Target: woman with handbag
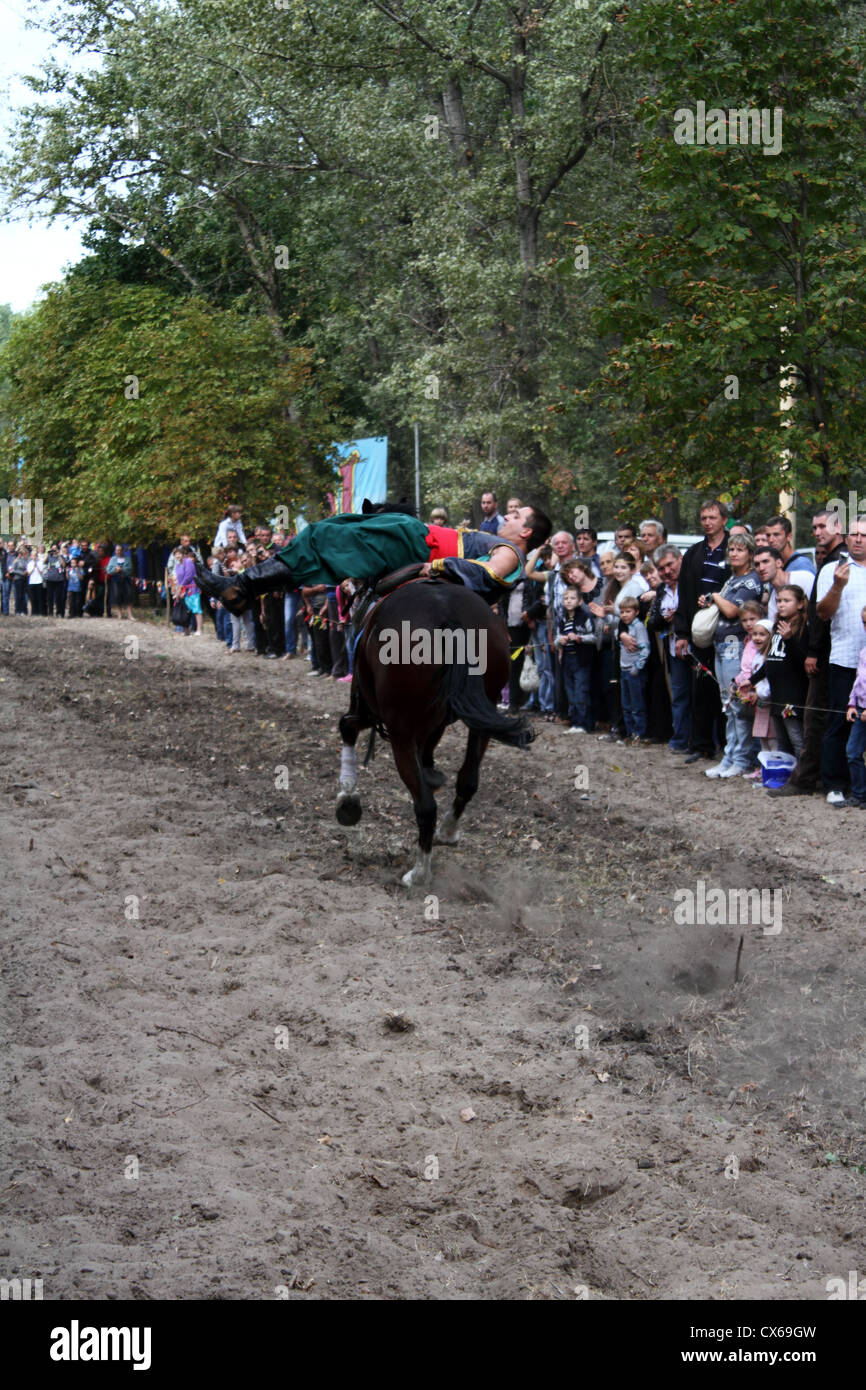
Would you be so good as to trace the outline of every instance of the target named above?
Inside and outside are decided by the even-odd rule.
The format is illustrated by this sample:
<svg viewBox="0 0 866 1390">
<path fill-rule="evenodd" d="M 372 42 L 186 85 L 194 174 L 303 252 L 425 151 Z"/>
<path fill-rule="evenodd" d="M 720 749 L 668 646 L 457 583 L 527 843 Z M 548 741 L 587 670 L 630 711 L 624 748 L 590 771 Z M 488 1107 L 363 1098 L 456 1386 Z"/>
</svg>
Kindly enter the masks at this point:
<svg viewBox="0 0 866 1390">
<path fill-rule="evenodd" d="M 181 560 L 175 565 L 174 578 L 178 596 L 182 599 L 189 613 L 193 615 L 196 624 L 192 636 L 202 636 L 203 616 L 201 601 L 201 593 L 197 579 L 195 562 L 192 555 L 192 549 L 188 546 L 181 546 Z"/>
<path fill-rule="evenodd" d="M 711 614 L 715 613 L 717 620 L 711 637 L 715 650 L 715 666 L 726 724 L 726 740 L 722 761 L 705 770 L 708 778 L 729 778 L 749 773 L 755 765 L 757 748 L 742 719 L 737 717 L 737 705 L 732 693 L 733 683 L 740 670 L 746 634 L 740 620 L 740 611 L 744 602 L 761 600 L 761 581 L 753 568 L 754 540 L 748 533 L 735 533 L 728 538 L 726 559 L 732 574 L 719 591 L 700 596 L 693 626 L 693 639 L 701 646 L 701 622 L 712 622 Z"/>
</svg>

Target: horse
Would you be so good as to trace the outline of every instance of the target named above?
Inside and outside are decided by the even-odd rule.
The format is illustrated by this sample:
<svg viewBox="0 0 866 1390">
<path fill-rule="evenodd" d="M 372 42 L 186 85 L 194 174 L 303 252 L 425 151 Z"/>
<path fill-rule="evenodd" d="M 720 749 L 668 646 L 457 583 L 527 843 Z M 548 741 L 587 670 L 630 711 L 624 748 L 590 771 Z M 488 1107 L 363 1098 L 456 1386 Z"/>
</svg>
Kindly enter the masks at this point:
<svg viewBox="0 0 866 1390">
<path fill-rule="evenodd" d="M 483 598 L 471 590 L 437 578 L 403 577 L 402 571 L 382 583 L 377 592 L 390 588 L 366 616 L 356 650 L 349 711 L 341 718 L 342 759 L 336 806 L 337 821 L 346 827 L 356 824 L 363 814 L 357 779 L 356 740 L 363 729 L 377 731 L 390 741 L 397 770 L 412 799 L 418 828 L 418 847 L 415 865 L 401 878 L 406 887 L 430 881 L 433 842 L 455 845 L 460 837 L 459 821 L 478 788 L 480 764 L 491 737 L 511 746 L 524 748 L 535 736 L 524 717 L 504 716 L 495 705 L 508 679 L 510 662 L 508 629 Z M 444 784 L 444 776 L 434 765 L 434 752 L 448 724 L 461 719 L 469 731 L 464 760 L 457 775 L 455 799 L 436 833 L 437 809 L 433 789 Z"/>
</svg>

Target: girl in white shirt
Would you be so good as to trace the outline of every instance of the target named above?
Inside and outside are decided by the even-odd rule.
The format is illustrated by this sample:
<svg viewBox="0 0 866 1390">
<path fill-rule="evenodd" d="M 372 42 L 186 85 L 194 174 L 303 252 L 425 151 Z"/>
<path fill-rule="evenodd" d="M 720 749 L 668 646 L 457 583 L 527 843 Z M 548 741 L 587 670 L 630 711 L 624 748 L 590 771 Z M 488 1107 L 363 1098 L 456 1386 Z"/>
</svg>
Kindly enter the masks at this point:
<svg viewBox="0 0 866 1390">
<path fill-rule="evenodd" d="M 30 605 L 31 614 L 45 616 L 47 612 L 45 593 L 44 574 L 47 567 L 47 555 L 43 548 L 40 552 L 33 551 L 27 567 Z"/>
</svg>

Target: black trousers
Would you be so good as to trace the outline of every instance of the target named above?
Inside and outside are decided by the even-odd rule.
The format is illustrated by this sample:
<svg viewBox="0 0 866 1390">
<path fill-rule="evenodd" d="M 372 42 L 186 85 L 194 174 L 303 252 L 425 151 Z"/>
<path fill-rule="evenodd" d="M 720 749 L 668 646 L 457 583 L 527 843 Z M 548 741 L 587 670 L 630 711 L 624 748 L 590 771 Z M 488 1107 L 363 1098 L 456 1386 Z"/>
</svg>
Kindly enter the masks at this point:
<svg viewBox="0 0 866 1390">
<path fill-rule="evenodd" d="M 318 625 L 311 630 L 316 659 L 316 666 L 324 675 L 330 675 L 332 670 L 331 661 L 331 654 L 329 633 L 327 628 Z"/>
<path fill-rule="evenodd" d="M 647 736 L 652 740 L 658 742 L 668 742 L 672 733 L 672 723 L 671 702 L 668 690 L 663 659 L 660 655 L 656 633 L 650 633 L 650 655 L 647 667 L 648 672 L 646 690 L 646 698 L 648 717 Z"/>
<path fill-rule="evenodd" d="M 328 632 L 331 663 L 331 674 L 335 677 L 341 677 L 348 674 L 348 657 L 344 630 L 339 627 L 339 616 L 337 603 L 335 599 L 329 599 L 326 608 L 329 624 Z"/>
<path fill-rule="evenodd" d="M 265 594 L 263 600 L 263 614 L 264 620 L 262 624 L 265 646 L 265 650 L 281 656 L 285 653 L 284 597 L 280 594 Z"/>
<path fill-rule="evenodd" d="M 509 680 L 509 707 L 513 709 L 521 708 L 528 698 L 528 694 L 520 689 L 520 677 L 524 666 L 526 644 L 530 641 L 530 631 L 527 624 L 519 624 L 515 626 L 508 626 L 511 654 L 520 647 L 525 648 L 516 659 L 513 655 L 510 663 Z"/>
<path fill-rule="evenodd" d="M 31 615 L 47 616 L 47 608 L 45 590 L 45 584 L 28 584 L 29 592 Z"/>
<path fill-rule="evenodd" d="M 691 750 L 712 758 L 719 743 L 719 733 L 718 726 L 721 719 L 721 705 L 719 689 L 715 676 L 715 647 L 700 649 L 698 659 L 711 675 L 695 666 L 692 678 L 692 695 Z M 720 742 L 724 746 L 724 737 Z"/>
<path fill-rule="evenodd" d="M 790 781 L 805 791 L 816 791 L 820 773 L 823 742 L 827 719 L 827 709 L 829 705 L 829 676 L 827 659 L 819 661 L 817 672 L 809 678 L 809 682 L 806 702 L 804 709 L 803 746 Z"/>
<path fill-rule="evenodd" d="M 46 581 L 44 586 L 46 592 L 47 612 L 49 616 L 57 615 L 59 617 L 63 615 L 63 589 L 64 585 L 61 579 L 56 581 Z"/>
</svg>

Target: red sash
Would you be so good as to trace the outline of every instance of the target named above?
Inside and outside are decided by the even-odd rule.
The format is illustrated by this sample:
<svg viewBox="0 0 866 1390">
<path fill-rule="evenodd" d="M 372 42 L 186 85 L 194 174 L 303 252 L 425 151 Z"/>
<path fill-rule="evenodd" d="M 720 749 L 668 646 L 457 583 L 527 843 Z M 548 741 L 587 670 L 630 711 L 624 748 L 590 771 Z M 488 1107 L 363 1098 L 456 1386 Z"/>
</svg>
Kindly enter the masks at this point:
<svg viewBox="0 0 866 1390">
<path fill-rule="evenodd" d="M 429 524 L 425 541 L 430 550 L 430 560 L 459 556 L 461 552 L 459 541 L 459 532 L 455 529 Z"/>
</svg>

